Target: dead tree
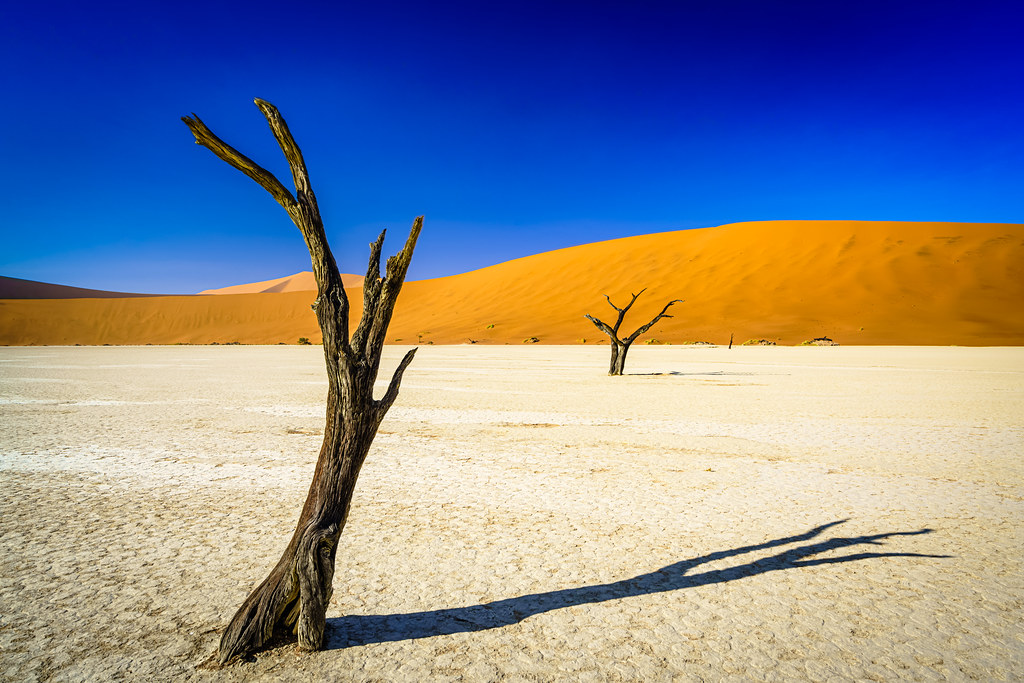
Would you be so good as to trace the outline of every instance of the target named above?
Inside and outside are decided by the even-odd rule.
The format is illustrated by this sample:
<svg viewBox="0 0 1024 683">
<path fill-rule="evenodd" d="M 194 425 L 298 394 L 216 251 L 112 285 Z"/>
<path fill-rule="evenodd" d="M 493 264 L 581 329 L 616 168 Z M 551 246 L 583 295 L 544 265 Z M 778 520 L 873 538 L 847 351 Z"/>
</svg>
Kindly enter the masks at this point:
<svg viewBox="0 0 1024 683">
<path fill-rule="evenodd" d="M 668 309 L 675 303 L 680 303 L 684 300 L 674 300 L 667 303 L 660 313 L 651 320 L 624 339 L 619 338 L 619 329 L 627 312 L 646 288 L 633 295 L 631 301 L 623 308 L 616 307 L 607 295 L 604 295 L 609 304 L 617 311 L 617 317 L 614 325 L 610 325 L 587 314 L 584 316 L 592 322 L 611 339 L 611 360 L 608 374 L 614 376 L 622 375 L 626 357 L 630 345 L 642 334 L 663 318 L 673 317 L 667 314 Z"/>
<path fill-rule="evenodd" d="M 302 234 L 310 254 L 319 293 L 313 305 L 322 333 L 328 380 L 326 420 L 323 443 L 308 494 L 290 542 L 268 577 L 249 595 L 230 622 L 220 641 L 218 659 L 223 664 L 258 650 L 274 636 L 297 637 L 299 649 L 313 652 L 322 646 L 339 538 L 347 519 L 358 474 L 382 419 L 397 397 L 403 374 L 416 350 L 409 351 L 400 362 L 384 395 L 376 401 L 372 394 L 387 329 L 422 226 L 422 216 L 415 219 L 403 250 L 387 260 L 384 278 L 379 271 L 384 232 L 370 246 L 369 264 L 363 288 L 363 314 L 356 331 L 349 337 L 349 304 L 336 262 L 330 250 L 302 154 L 276 107 L 258 98 L 254 101 L 262 112 L 290 166 L 295 188 L 294 195 L 272 174 L 218 138 L 196 115 L 182 118 L 200 144 L 259 184 L 283 207 Z"/>
</svg>

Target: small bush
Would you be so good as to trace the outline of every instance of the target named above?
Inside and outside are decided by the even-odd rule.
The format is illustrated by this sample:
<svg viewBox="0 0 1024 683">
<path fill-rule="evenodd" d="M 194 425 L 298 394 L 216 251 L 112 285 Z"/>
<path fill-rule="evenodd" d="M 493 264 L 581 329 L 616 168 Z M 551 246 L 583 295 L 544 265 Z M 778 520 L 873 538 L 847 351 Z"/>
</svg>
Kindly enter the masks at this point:
<svg viewBox="0 0 1024 683">
<path fill-rule="evenodd" d="M 531 338 L 524 339 L 523 342 L 525 344 L 534 344 L 540 342 L 539 338 L 535 337 L 529 337 Z"/>
<path fill-rule="evenodd" d="M 300 345 L 311 345 L 311 341 L 308 338 L 304 337 L 300 337 L 297 343 Z"/>
<path fill-rule="evenodd" d="M 772 346 L 776 345 L 776 342 L 765 339 L 751 339 L 744 342 L 743 343 L 744 346 L 751 345 Z"/>
<path fill-rule="evenodd" d="M 822 337 L 820 338 L 816 338 L 809 340 L 807 340 L 801 343 L 802 346 L 838 346 L 839 344 L 835 342 L 831 339 L 827 337 Z"/>
</svg>

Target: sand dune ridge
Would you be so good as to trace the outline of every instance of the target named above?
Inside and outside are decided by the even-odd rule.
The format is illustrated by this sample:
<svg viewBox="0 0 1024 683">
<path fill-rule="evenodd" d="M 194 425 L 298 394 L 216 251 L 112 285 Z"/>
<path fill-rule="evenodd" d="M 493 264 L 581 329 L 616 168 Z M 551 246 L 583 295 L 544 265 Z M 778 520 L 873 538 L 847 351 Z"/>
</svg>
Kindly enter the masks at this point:
<svg viewBox="0 0 1024 683">
<path fill-rule="evenodd" d="M 519 344 L 532 337 L 544 344 L 594 344 L 606 339 L 583 315 L 609 316 L 604 294 L 622 306 L 630 294 L 646 287 L 623 326 L 632 330 L 655 315 L 669 299 L 684 299 L 645 336 L 648 341 L 677 344 L 699 341 L 725 344 L 732 334 L 737 343 L 756 337 L 791 345 L 822 336 L 844 344 L 1024 345 L 1024 224 L 1006 224 L 840 221 L 764 221 L 629 237 L 533 255 L 467 273 L 405 284 L 388 336 L 389 343 L 468 343 Z M 300 337 L 320 339 L 309 291 L 283 291 L 277 294 L 240 293 L 206 297 L 0 301 L 0 344 L 53 344 L 294 343 Z M 259 283 L 275 289 L 284 279 Z M 362 295 L 356 289 L 349 294 L 357 303 Z"/>
</svg>

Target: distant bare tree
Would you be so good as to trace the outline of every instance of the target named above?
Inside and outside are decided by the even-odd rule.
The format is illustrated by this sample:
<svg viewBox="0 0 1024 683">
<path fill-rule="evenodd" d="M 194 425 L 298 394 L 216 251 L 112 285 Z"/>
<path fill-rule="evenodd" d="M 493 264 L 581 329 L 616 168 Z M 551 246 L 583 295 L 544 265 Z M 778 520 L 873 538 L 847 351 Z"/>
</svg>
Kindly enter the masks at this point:
<svg viewBox="0 0 1024 683">
<path fill-rule="evenodd" d="M 623 309 L 616 306 L 608 296 L 604 295 L 609 304 L 617 311 L 617 317 L 614 325 L 610 325 L 588 314 L 584 316 L 592 322 L 611 339 L 611 358 L 609 374 L 613 376 L 622 375 L 626 357 L 630 345 L 642 334 L 663 318 L 673 317 L 667 314 L 668 309 L 674 304 L 683 302 L 683 300 L 674 300 L 667 303 L 660 313 L 651 320 L 624 339 L 619 338 L 619 329 L 627 312 L 646 288 L 633 295 L 631 301 Z"/>
<path fill-rule="evenodd" d="M 276 635 L 297 637 L 300 650 L 319 650 L 322 644 L 339 539 L 348 516 L 357 477 L 382 419 L 397 397 L 403 374 L 416 350 L 409 351 L 400 362 L 383 397 L 375 401 L 373 391 L 387 329 L 422 226 L 422 216 L 415 219 L 403 250 L 387 260 L 385 277 L 380 276 L 380 259 L 385 232 L 370 246 L 369 264 L 363 288 L 363 314 L 355 333 L 349 339 L 349 303 L 335 260 L 330 249 L 302 155 L 278 109 L 264 100 L 256 100 L 290 166 L 295 188 L 294 195 L 272 174 L 218 138 L 197 116 L 182 117 L 198 144 L 206 147 L 222 160 L 249 176 L 275 198 L 302 233 L 309 251 L 319 293 L 313 305 L 322 333 L 328 380 L 327 412 L 323 443 L 306 500 L 293 535 L 278 564 L 244 602 L 221 637 L 218 658 L 222 664 L 258 650 Z"/>
</svg>

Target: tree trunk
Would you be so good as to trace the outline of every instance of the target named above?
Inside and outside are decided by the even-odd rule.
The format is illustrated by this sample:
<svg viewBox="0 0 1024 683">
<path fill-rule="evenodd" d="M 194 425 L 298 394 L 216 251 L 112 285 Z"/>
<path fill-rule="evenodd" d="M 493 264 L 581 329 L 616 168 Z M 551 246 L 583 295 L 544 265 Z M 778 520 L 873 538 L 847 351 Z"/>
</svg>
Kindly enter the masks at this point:
<svg viewBox="0 0 1024 683">
<path fill-rule="evenodd" d="M 278 563 L 267 578 L 245 601 L 232 620 L 221 639 L 219 659 L 223 663 L 258 649 L 276 636 L 296 635 L 300 650 L 315 651 L 322 646 L 327 608 L 332 592 L 332 581 L 339 538 L 347 520 L 358 475 L 375 435 L 379 421 L 376 408 L 362 398 L 372 396 L 372 379 L 364 376 L 349 376 L 339 387 L 335 381 L 329 385 L 324 441 L 309 490 L 292 538 Z M 342 399 L 348 393 L 349 401 Z"/>
<path fill-rule="evenodd" d="M 328 380 L 327 410 L 324 439 L 312 481 L 292 539 L 269 576 L 249 595 L 232 619 L 221 638 L 218 659 L 223 664 L 260 649 L 276 635 L 297 637 L 300 650 L 313 651 L 322 646 L 339 538 L 346 522 L 358 475 L 382 419 L 396 399 L 404 372 L 416 350 L 409 351 L 399 364 L 383 397 L 375 401 L 373 393 L 386 332 L 422 226 L 422 216 L 415 220 L 403 250 L 387 260 L 385 277 L 379 272 L 384 233 L 371 245 L 368 269 L 363 285 L 363 313 L 358 327 L 349 339 L 349 302 L 333 255 L 330 250 L 302 155 L 278 110 L 266 101 L 256 100 L 288 161 L 295 185 L 295 196 L 275 176 L 219 139 L 198 117 L 183 117 L 198 142 L 264 187 L 287 212 L 306 240 L 319 293 L 313 305 L 322 333 Z"/>
<path fill-rule="evenodd" d="M 611 349 L 611 359 L 609 373 L 610 376 L 619 376 L 623 374 L 626 356 L 629 346 L 613 341 Z"/>
</svg>

